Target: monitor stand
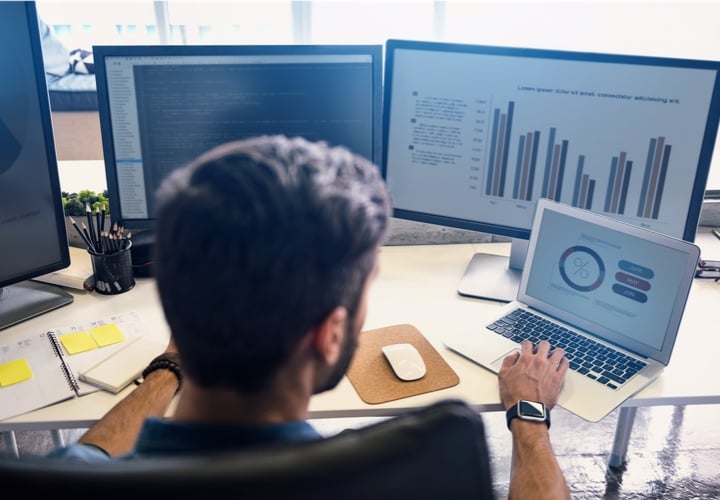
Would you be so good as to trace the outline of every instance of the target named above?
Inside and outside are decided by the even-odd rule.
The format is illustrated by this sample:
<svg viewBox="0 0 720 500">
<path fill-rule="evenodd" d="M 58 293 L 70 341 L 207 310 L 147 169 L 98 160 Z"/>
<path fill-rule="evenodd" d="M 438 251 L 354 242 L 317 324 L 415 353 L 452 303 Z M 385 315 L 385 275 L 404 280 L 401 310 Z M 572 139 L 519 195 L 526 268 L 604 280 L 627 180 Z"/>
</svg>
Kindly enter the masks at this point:
<svg viewBox="0 0 720 500">
<path fill-rule="evenodd" d="M 510 257 L 476 252 L 468 265 L 458 287 L 458 293 L 463 296 L 493 300 L 503 302 L 509 302 L 516 299 L 517 294 L 528 245 L 528 240 L 512 238 Z"/>
<path fill-rule="evenodd" d="M 25 281 L 19 283 L 0 288 L 0 330 L 71 303 L 75 299 L 72 295 L 58 287 L 53 285 L 31 281 Z"/>
</svg>

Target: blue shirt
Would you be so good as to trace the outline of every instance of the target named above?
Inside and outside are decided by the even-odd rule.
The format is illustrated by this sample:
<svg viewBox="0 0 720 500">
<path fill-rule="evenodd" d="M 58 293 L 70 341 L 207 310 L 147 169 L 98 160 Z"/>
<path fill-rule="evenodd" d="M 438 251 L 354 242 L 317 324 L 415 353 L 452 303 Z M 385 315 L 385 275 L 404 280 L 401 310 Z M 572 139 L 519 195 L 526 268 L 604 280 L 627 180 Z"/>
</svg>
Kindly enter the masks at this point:
<svg viewBox="0 0 720 500">
<path fill-rule="evenodd" d="M 280 424 L 270 424 L 246 426 L 239 426 L 177 422 L 155 418 L 148 418 L 144 423 L 135 446 L 130 453 L 118 458 L 123 459 L 168 457 L 244 449 L 276 442 L 301 441 L 319 439 L 323 437 L 307 421 L 293 421 Z M 93 445 L 75 443 L 51 451 L 47 457 L 79 460 L 89 462 L 106 461 L 113 460 L 105 451 Z"/>
</svg>

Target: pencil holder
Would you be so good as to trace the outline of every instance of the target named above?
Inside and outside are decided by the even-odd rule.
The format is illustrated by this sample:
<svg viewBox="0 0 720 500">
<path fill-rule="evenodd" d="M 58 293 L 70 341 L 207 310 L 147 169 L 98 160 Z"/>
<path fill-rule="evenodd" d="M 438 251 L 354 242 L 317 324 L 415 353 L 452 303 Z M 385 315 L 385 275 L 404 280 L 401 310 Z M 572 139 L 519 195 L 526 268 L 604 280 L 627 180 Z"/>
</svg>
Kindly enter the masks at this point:
<svg viewBox="0 0 720 500">
<path fill-rule="evenodd" d="M 131 250 L 131 242 L 129 239 L 126 246 L 121 250 L 110 253 L 97 253 L 88 249 L 91 259 L 95 281 L 95 292 L 102 294 L 111 295 L 125 292 L 133 288 L 135 284 L 132 267 Z"/>
</svg>

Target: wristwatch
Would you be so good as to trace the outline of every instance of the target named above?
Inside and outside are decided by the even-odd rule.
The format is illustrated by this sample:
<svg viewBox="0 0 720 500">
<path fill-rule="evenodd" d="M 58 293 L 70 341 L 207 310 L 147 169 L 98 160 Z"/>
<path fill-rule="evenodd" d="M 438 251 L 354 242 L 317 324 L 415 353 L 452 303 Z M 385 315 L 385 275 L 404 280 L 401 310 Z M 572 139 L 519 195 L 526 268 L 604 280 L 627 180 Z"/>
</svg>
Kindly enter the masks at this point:
<svg viewBox="0 0 720 500">
<path fill-rule="evenodd" d="M 544 422 L 550 429 L 550 418 L 549 411 L 542 402 L 526 400 L 519 400 L 516 405 L 514 405 L 506 411 L 506 421 L 508 429 L 511 429 L 511 422 L 514 418 L 518 418 L 529 421 L 538 422 Z"/>
</svg>

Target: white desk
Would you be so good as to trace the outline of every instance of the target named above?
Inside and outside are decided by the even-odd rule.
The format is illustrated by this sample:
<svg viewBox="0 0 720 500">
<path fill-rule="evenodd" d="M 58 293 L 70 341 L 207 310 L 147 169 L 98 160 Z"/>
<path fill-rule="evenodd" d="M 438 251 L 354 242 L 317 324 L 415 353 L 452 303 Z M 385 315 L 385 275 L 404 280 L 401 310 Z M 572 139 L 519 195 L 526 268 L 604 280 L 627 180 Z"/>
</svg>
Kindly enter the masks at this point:
<svg viewBox="0 0 720 500">
<path fill-rule="evenodd" d="M 410 323 L 417 327 L 441 353 L 460 377 L 459 386 L 378 405 L 365 404 L 345 377 L 335 390 L 312 398 L 310 408 L 312 418 L 390 416 L 445 398 L 461 398 L 480 411 L 501 411 L 496 376 L 444 348 L 441 341 L 446 332 L 471 331 L 501 307 L 501 303 L 461 297 L 456 293 L 456 288 L 468 262 L 476 250 L 507 255 L 508 243 L 473 244 L 384 247 L 381 254 L 379 275 L 370 293 L 366 330 L 401 323 Z M 710 280 L 695 280 L 674 355 L 668 368 L 658 380 L 627 403 L 621 412 L 611 464 L 624 458 L 635 408 L 640 406 L 720 403 L 720 389 L 715 378 L 716 353 L 720 352 L 720 337 L 710 330 L 709 313 L 720 299 L 720 284 Z M 117 313 L 133 310 L 138 312 L 146 324 L 148 335 L 166 340 L 169 332 L 161 310 L 152 279 L 138 279 L 134 290 L 111 297 L 75 291 L 75 303 L 0 332 L 3 337 L 27 330 L 35 331 L 79 323 Z M 118 399 L 133 389 L 129 388 L 116 396 L 104 391 L 77 398 L 0 422 L 0 431 L 88 427 L 105 413 Z M 720 241 L 707 239 L 708 244 L 715 244 L 720 250 Z"/>
</svg>

